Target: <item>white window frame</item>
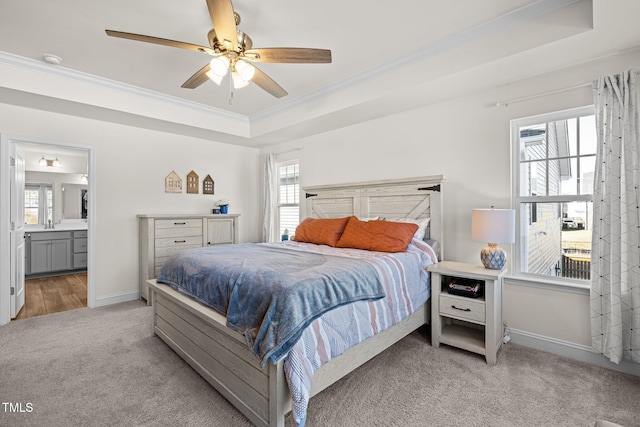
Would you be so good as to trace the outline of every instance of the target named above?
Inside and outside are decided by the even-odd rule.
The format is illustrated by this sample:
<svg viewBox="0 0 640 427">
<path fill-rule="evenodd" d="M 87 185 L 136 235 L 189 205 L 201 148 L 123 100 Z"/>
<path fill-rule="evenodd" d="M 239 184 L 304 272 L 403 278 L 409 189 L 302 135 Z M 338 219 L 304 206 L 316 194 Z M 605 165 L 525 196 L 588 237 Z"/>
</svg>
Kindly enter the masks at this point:
<svg viewBox="0 0 640 427">
<path fill-rule="evenodd" d="M 561 277 L 548 276 L 523 272 L 521 264 L 522 251 L 521 244 L 522 240 L 521 213 L 520 207 L 525 203 L 557 203 L 578 201 L 593 202 L 593 194 L 585 195 L 529 196 L 520 196 L 520 128 L 538 124 L 571 119 L 595 114 L 595 107 L 591 105 L 582 107 L 524 118 L 511 120 L 511 149 L 512 161 L 511 165 L 512 175 L 512 206 L 516 213 L 516 240 L 513 247 L 512 276 L 522 280 L 555 286 L 576 288 L 581 290 L 589 289 L 589 281 L 585 280 Z"/>
</svg>

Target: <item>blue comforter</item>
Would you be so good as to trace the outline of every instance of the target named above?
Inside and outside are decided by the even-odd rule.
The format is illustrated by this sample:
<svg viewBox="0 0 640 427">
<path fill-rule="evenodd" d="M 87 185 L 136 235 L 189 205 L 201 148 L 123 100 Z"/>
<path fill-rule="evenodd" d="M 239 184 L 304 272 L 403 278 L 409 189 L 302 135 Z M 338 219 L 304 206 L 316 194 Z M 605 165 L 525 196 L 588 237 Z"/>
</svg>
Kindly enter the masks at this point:
<svg viewBox="0 0 640 427">
<path fill-rule="evenodd" d="M 293 250 L 278 245 L 246 244 L 215 246 L 183 251 L 171 257 L 164 265 L 157 279 L 158 283 L 164 283 L 209 306 L 227 317 L 227 325 L 244 334 L 253 353 L 259 358 L 262 368 L 269 359 L 275 364 L 286 355 L 300 337 L 305 327 L 324 313 L 339 306 L 361 300 L 375 300 L 385 297 L 384 288 L 373 264 L 364 260 Z"/>
</svg>

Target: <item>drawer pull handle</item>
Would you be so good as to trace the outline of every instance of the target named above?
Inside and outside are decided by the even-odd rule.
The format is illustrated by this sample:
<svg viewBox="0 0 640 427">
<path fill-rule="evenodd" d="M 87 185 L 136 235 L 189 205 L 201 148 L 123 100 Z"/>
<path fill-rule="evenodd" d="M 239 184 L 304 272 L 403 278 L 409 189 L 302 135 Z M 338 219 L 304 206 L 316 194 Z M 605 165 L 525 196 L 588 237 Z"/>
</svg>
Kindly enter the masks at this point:
<svg viewBox="0 0 640 427">
<path fill-rule="evenodd" d="M 174 222 L 174 225 L 186 225 L 186 222 Z"/>
<path fill-rule="evenodd" d="M 450 306 L 454 309 L 462 311 L 469 312 L 472 310 L 468 308 L 465 309 L 456 307 L 455 305 Z"/>
<path fill-rule="evenodd" d="M 186 240 L 175 240 L 174 243 L 186 243 Z"/>
</svg>

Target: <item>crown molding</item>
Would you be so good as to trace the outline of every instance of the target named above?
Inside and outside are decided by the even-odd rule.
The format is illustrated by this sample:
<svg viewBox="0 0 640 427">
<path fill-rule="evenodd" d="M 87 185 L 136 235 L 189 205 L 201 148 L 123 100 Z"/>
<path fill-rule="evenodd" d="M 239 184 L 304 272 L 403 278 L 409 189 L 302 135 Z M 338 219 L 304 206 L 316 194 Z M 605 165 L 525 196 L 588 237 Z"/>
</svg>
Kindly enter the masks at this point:
<svg viewBox="0 0 640 427">
<path fill-rule="evenodd" d="M 220 116 L 224 118 L 249 123 L 249 118 L 245 115 L 231 112 L 199 103 L 149 90 L 86 73 L 55 65 L 47 64 L 40 61 L 23 57 L 6 52 L 0 51 L 0 64 L 5 64 L 11 66 L 50 75 L 54 77 L 67 79 L 109 89 L 114 91 L 175 105 L 186 108 L 195 110 L 209 114 Z"/>
</svg>

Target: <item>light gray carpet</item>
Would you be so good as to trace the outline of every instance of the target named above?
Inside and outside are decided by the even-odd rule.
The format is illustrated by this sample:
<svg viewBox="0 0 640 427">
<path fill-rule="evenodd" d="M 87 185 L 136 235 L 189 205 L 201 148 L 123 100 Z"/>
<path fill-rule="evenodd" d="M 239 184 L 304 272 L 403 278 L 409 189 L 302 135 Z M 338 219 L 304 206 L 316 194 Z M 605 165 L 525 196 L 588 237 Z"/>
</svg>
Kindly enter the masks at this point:
<svg viewBox="0 0 640 427">
<path fill-rule="evenodd" d="M 444 346 L 437 350 L 430 346 L 424 330 L 419 330 L 312 399 L 307 426 L 593 426 L 596 419 L 607 419 L 629 427 L 640 426 L 640 378 L 574 361 L 512 344 L 506 345 L 499 355 L 497 367 L 488 367 L 481 356 Z M 151 309 L 138 301 L 96 309 L 83 309 L 12 322 L 0 328 L 0 402 L 32 404 L 32 412 L 6 413 L 7 405 L 0 405 L 0 426 L 246 426 L 250 423 L 158 338 L 151 335 Z"/>
</svg>

